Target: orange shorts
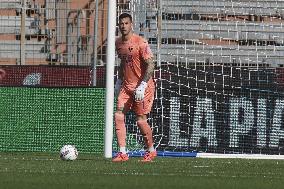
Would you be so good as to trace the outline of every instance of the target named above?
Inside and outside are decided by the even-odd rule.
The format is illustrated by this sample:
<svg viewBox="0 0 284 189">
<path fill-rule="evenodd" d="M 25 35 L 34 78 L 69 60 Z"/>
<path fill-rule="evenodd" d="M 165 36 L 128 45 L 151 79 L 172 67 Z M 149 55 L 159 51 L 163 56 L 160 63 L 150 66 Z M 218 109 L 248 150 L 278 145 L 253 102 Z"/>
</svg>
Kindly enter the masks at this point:
<svg viewBox="0 0 284 189">
<path fill-rule="evenodd" d="M 135 95 L 133 91 L 130 91 L 122 87 L 118 96 L 117 105 L 117 109 L 123 109 L 124 112 L 126 112 L 130 110 L 133 110 L 136 114 L 137 115 L 145 115 L 149 113 L 151 111 L 154 99 L 155 88 L 151 88 L 147 87 L 145 93 L 144 99 L 141 101 L 135 101 Z"/>
</svg>

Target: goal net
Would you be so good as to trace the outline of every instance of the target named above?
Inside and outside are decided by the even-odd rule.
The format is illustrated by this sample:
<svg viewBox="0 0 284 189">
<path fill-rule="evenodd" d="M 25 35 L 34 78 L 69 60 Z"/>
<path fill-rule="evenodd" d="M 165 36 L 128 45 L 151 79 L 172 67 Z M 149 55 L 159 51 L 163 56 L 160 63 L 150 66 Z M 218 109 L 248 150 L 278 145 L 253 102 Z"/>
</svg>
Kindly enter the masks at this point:
<svg viewBox="0 0 284 189">
<path fill-rule="evenodd" d="M 118 6 L 119 12 L 128 11 L 134 15 L 134 31 L 147 38 L 155 55 L 157 67 L 155 75 L 157 89 L 155 101 L 149 120 L 154 132 L 155 145 L 157 150 L 165 152 L 188 152 L 195 151 L 199 152 L 231 154 L 283 154 L 284 140 L 283 112 L 284 108 L 283 88 L 284 38 L 283 26 L 284 12 L 284 2 L 277 0 L 258 1 L 254 0 L 233 0 L 229 1 L 219 0 L 208 1 L 182 0 L 136 0 L 121 2 Z M 134 123 L 127 121 L 129 150 L 138 150 L 143 148 L 143 139 Z M 128 118 L 132 118 L 133 114 L 129 113 Z"/>
</svg>

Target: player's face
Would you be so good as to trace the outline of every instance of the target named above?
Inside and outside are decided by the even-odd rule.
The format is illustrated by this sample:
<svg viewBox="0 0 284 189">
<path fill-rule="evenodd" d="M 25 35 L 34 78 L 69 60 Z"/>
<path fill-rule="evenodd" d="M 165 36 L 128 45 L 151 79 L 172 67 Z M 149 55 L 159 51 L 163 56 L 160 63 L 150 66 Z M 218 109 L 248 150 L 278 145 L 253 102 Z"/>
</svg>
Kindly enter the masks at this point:
<svg viewBox="0 0 284 189">
<path fill-rule="evenodd" d="M 123 36 L 127 36 L 132 30 L 132 23 L 130 19 L 131 18 L 125 17 L 127 18 L 123 18 L 119 20 L 119 29 L 122 35 Z"/>
</svg>

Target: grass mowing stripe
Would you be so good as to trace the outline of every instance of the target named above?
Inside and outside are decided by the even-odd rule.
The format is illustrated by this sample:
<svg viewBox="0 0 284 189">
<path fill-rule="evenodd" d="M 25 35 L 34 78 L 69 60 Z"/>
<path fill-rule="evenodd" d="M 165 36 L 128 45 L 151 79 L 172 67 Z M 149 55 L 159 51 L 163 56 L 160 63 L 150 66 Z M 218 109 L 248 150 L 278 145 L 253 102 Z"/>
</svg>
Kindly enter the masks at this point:
<svg viewBox="0 0 284 189">
<path fill-rule="evenodd" d="M 122 188 L 126 189 L 141 188 L 186 188 L 248 188 L 253 189 L 270 188 L 277 189 L 283 188 L 284 182 L 284 160 L 258 160 L 236 159 L 216 159 L 182 158 L 163 158 L 159 157 L 152 163 L 144 163 L 138 162 L 139 158 L 131 158 L 128 162 L 120 163 L 114 163 L 109 159 L 105 159 L 101 155 L 93 154 L 80 154 L 78 159 L 70 162 L 60 160 L 58 154 L 52 153 L 0 153 L 0 184 L 1 188 L 30 188 L 28 189 L 37 188 L 83 188 Z"/>
</svg>

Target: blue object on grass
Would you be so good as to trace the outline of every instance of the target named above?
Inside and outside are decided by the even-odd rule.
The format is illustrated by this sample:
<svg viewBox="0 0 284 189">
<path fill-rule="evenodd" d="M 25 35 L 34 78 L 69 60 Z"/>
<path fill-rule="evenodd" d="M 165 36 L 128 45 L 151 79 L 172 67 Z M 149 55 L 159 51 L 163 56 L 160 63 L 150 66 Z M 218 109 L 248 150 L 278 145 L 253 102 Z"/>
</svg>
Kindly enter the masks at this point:
<svg viewBox="0 0 284 189">
<path fill-rule="evenodd" d="M 180 152 L 164 151 L 157 151 L 157 156 L 160 157 L 195 157 L 197 156 L 197 152 L 196 151 L 188 152 Z M 128 153 L 129 157 L 140 157 L 144 156 L 145 152 L 146 151 L 129 151 Z M 113 152 L 113 156 L 115 156 L 117 152 Z"/>
</svg>

